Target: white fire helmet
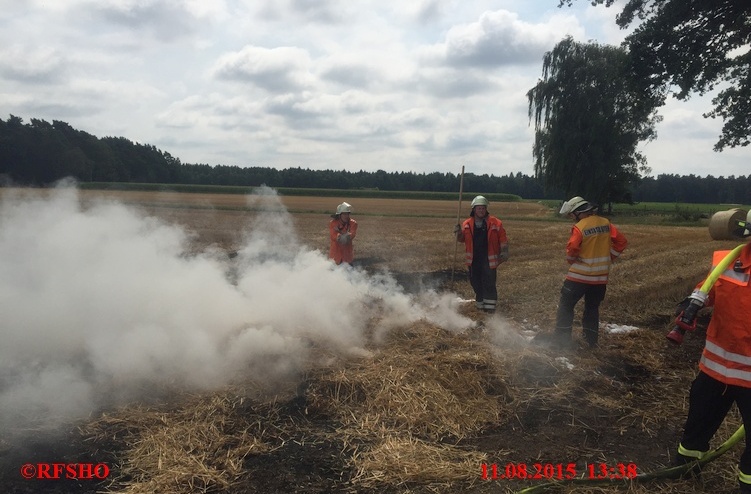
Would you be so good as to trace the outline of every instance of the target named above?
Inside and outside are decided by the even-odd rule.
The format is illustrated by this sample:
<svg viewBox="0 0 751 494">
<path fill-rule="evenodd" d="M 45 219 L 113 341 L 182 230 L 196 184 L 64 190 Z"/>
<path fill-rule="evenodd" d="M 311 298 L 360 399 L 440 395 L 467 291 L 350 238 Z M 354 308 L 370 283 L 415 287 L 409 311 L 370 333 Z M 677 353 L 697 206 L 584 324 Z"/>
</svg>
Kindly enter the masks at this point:
<svg viewBox="0 0 751 494">
<path fill-rule="evenodd" d="M 559 212 L 559 214 L 566 216 L 567 215 L 579 210 L 578 212 L 585 212 L 594 209 L 594 206 L 586 200 L 580 196 L 575 196 L 569 200 L 564 202 Z"/>
<path fill-rule="evenodd" d="M 487 207 L 489 204 L 488 200 L 483 196 L 479 195 L 474 198 L 471 203 L 471 208 L 473 208 L 478 205 L 485 206 Z"/>
<path fill-rule="evenodd" d="M 351 213 L 352 211 L 352 207 L 349 203 L 345 202 L 343 202 L 337 206 L 336 211 L 336 215 L 339 215 L 343 213 Z"/>
</svg>

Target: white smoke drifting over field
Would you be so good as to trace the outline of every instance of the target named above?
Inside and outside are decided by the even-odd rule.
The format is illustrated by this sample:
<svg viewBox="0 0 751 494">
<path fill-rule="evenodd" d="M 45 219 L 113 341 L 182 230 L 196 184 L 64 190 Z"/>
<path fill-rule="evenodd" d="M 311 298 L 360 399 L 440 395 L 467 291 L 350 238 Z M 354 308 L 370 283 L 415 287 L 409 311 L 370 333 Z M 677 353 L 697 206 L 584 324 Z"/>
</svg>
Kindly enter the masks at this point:
<svg viewBox="0 0 751 494">
<path fill-rule="evenodd" d="M 232 261 L 221 252 L 190 253 L 191 235 L 179 227 L 139 214 L 136 210 L 114 202 L 98 202 L 82 208 L 75 188 L 60 188 L 45 198 L 5 194 L 0 207 L 0 410 L 0 428 L 16 428 L 28 423 L 54 425 L 65 420 L 80 418 L 113 400 L 139 399 L 158 389 L 209 390 L 246 377 L 267 383 L 293 375 L 311 359 L 328 350 L 339 353 L 361 349 L 366 341 L 366 327 L 377 319 L 381 331 L 425 317 L 451 330 L 462 330 L 472 323 L 450 307 L 448 295 L 426 294 L 414 297 L 403 293 L 389 277 L 370 277 L 361 271 L 335 266 L 321 254 L 300 245 L 291 227 L 292 221 L 273 191 L 250 198 L 258 208 L 272 210 L 257 214 L 245 233 L 245 246 Z"/>
</svg>

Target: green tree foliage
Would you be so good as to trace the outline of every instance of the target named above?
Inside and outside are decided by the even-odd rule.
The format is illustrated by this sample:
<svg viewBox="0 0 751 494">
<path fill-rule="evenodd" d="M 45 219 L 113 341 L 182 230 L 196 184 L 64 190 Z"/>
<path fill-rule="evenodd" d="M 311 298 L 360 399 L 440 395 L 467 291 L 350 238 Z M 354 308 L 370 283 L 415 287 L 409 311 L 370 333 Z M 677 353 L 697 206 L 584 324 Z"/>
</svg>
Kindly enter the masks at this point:
<svg viewBox="0 0 751 494">
<path fill-rule="evenodd" d="M 168 184 L 190 184 L 256 186 L 264 184 L 273 187 L 301 188 L 372 189 L 395 191 L 419 191 L 458 192 L 459 178 L 456 174 L 435 172 L 419 174 L 410 172 L 313 170 L 296 167 L 280 170 L 268 167 L 211 166 L 207 164 L 183 164 L 177 159 L 151 145 L 142 145 L 121 137 L 97 137 L 74 129 L 66 122 L 56 121 L 51 123 L 33 118 L 29 124 L 24 124 L 21 118 L 11 115 L 7 122 L 0 120 L 0 175 L 12 183 L 24 185 L 49 185 L 63 178 L 72 177 L 81 182 L 126 182 Z M 543 198 L 542 188 L 536 180 L 519 174 L 500 177 L 467 173 L 465 177 L 465 190 L 469 193 L 506 193 L 532 198 Z"/>
<path fill-rule="evenodd" d="M 21 118 L 11 115 L 7 122 L 0 121 L 0 175 L 4 175 L 17 183 L 32 185 L 47 185 L 66 177 L 73 177 L 81 181 L 172 183 L 178 180 L 181 167 L 180 161 L 150 145 L 141 145 L 120 137 L 108 137 L 100 139 L 85 132 L 73 129 L 69 124 L 59 121 L 48 122 L 32 118 L 29 124 L 24 124 Z"/>
<path fill-rule="evenodd" d="M 722 132 L 713 149 L 720 151 L 727 147 L 748 146 L 751 133 L 751 52 L 748 47 L 751 37 L 751 2 L 747 0 L 628 0 L 616 19 L 619 26 L 626 28 L 638 19 L 639 25 L 624 41 L 631 54 L 633 66 L 648 92 L 654 97 L 659 97 L 676 88 L 675 98 L 686 99 L 693 93 L 703 94 L 721 88 L 712 101 L 714 107 L 704 117 L 722 118 L 724 122 Z M 590 0 L 593 5 L 603 4 L 609 7 L 614 4 L 614 0 Z M 561 0 L 559 6 L 572 4 L 574 0 Z"/>
<path fill-rule="evenodd" d="M 656 177 L 648 177 L 642 180 L 634 192 L 633 199 L 638 202 L 702 203 L 706 204 L 751 205 L 751 175 L 745 176 L 716 177 L 712 176 L 700 177 L 694 175 L 680 176 L 673 174 L 661 174 Z"/>
<path fill-rule="evenodd" d="M 581 44 L 567 36 L 543 57 L 543 78 L 528 93 L 530 120 L 534 119 L 536 133 L 533 154 L 535 161 L 535 175 L 543 180 L 546 186 L 560 188 L 566 196 L 581 195 L 599 203 L 630 202 L 630 192 L 640 177 L 640 172 L 647 171 L 645 158 L 637 150 L 638 143 L 655 138 L 654 126 L 658 119 L 655 112 L 657 102 L 647 98 L 631 83 L 628 55 L 624 49 L 595 43 Z"/>
</svg>

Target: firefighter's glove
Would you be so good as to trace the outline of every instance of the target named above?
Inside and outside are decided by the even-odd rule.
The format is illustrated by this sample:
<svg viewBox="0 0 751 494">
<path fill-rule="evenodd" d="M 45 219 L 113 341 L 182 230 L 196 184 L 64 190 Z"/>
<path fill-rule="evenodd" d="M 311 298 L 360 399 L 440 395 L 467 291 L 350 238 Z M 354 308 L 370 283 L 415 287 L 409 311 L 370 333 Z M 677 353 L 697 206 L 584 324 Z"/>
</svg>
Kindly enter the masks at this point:
<svg viewBox="0 0 751 494">
<path fill-rule="evenodd" d="M 705 301 L 706 303 L 707 294 L 696 289 L 688 298 L 689 303 L 679 314 L 675 322 L 677 327 L 688 331 L 696 329 L 696 321 L 697 315 L 700 309 L 703 308 Z"/>
<path fill-rule="evenodd" d="M 463 230 L 459 224 L 457 224 L 454 229 L 455 238 L 457 242 L 463 242 L 465 241 L 464 234 Z"/>
<path fill-rule="evenodd" d="M 340 234 L 337 240 L 339 244 L 344 245 L 351 243 L 351 237 L 349 233 L 342 233 L 344 234 Z"/>
<path fill-rule="evenodd" d="M 501 246 L 499 256 L 500 262 L 502 263 L 507 261 L 509 257 L 509 248 L 508 244 L 501 244 Z"/>
</svg>

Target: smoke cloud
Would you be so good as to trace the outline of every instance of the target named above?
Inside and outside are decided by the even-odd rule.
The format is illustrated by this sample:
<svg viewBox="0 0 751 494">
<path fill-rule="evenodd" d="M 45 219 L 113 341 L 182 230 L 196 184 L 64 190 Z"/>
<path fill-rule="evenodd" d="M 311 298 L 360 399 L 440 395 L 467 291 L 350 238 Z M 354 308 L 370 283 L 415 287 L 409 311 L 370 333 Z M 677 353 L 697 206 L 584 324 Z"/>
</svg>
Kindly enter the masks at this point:
<svg viewBox="0 0 751 494">
<path fill-rule="evenodd" d="M 457 332 L 473 324 L 455 311 L 455 296 L 427 292 L 417 295 L 405 294 L 388 274 L 374 276 L 356 269 L 335 266 L 320 253 L 301 244 L 293 231 L 291 218 L 271 188 L 248 199 L 259 213 L 251 216 L 243 235 L 244 246 L 233 259 L 211 248 L 196 255 L 191 246 L 194 234 L 119 203 L 102 200 L 82 207 L 76 188 L 63 186 L 45 196 L 5 193 L 0 204 L 0 313 L 3 319 L 0 329 L 0 426 L 4 429 L 55 425 L 85 417 L 100 407 L 154 396 L 159 390 L 211 390 L 242 379 L 267 383 L 294 378 L 301 369 L 323 354 L 363 354 L 366 343 L 394 327 L 425 319 Z"/>
</svg>

